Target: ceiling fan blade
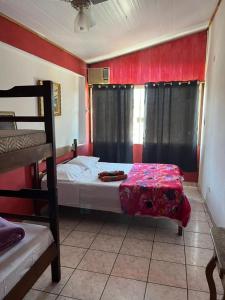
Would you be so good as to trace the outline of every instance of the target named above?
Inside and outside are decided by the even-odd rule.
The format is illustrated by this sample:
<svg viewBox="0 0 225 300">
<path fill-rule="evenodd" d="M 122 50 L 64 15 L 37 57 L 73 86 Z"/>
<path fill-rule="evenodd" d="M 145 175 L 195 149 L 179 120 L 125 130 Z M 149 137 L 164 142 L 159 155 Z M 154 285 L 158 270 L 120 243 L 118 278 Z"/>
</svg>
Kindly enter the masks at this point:
<svg viewBox="0 0 225 300">
<path fill-rule="evenodd" d="M 94 5 L 99 4 L 108 0 L 91 0 L 92 4 Z"/>
</svg>

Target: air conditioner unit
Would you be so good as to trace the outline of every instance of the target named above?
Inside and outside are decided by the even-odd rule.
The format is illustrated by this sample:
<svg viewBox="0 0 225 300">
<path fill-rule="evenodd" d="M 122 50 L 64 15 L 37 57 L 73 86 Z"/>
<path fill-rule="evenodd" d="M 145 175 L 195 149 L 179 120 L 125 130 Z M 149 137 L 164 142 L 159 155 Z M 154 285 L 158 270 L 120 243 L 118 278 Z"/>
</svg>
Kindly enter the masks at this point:
<svg viewBox="0 0 225 300">
<path fill-rule="evenodd" d="M 88 84 L 109 84 L 110 82 L 110 71 L 109 67 L 105 67 L 103 68 L 88 68 Z"/>
</svg>

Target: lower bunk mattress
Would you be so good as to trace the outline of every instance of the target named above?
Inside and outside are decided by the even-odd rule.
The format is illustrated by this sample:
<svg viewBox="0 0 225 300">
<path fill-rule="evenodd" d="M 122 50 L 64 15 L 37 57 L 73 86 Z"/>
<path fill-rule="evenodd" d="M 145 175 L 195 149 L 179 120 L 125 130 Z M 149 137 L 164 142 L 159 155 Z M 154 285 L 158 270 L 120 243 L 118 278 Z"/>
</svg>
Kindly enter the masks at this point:
<svg viewBox="0 0 225 300">
<path fill-rule="evenodd" d="M 7 250 L 0 253 L 0 299 L 3 299 L 9 292 L 31 267 L 51 244 L 53 243 L 53 237 L 51 232 L 48 227 L 34 224 L 20 223 L 20 225 L 25 231 L 25 235 L 24 239 L 19 242 L 14 246 Z"/>
</svg>

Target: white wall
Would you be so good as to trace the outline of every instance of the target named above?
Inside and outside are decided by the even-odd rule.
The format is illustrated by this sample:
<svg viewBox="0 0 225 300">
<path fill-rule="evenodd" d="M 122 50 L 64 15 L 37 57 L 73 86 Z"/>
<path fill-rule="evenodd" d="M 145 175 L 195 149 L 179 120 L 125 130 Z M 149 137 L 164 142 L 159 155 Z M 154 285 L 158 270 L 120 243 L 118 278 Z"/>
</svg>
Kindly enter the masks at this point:
<svg viewBox="0 0 225 300">
<path fill-rule="evenodd" d="M 206 90 L 204 110 L 204 126 L 203 131 L 200 170 L 200 178 L 199 183 L 202 194 L 206 201 L 213 218 L 217 225 L 225 227 L 225 0 L 222 0 L 222 2 L 211 27 L 209 32 L 207 66 L 206 83 Z"/>
<path fill-rule="evenodd" d="M 25 85 L 36 84 L 37 80 L 51 80 L 61 84 L 62 116 L 55 116 L 56 140 L 56 147 L 63 147 L 71 144 L 74 138 L 78 138 L 79 142 L 85 142 L 85 119 L 80 111 L 84 111 L 85 104 L 84 99 L 85 90 L 84 85 L 85 79 L 77 74 L 73 72 L 60 67 L 46 61 L 37 57 L 3 43 L 0 43 L 0 89 L 8 89 L 16 85 Z M 37 115 L 38 110 L 37 99 L 33 98 L 21 98 L 19 99 L 0 99 L 0 111 L 14 111 L 18 115 Z M 36 123 L 18 123 L 18 128 L 33 128 L 38 129 L 43 128 L 43 125 Z"/>
<path fill-rule="evenodd" d="M 85 93 L 83 92 L 79 94 L 79 118 L 80 122 L 79 127 L 79 142 L 80 144 L 84 144 L 87 143 L 86 130 L 86 113 L 88 112 L 85 103 Z M 79 89 L 80 91 L 85 91 L 85 80 L 80 80 L 79 83 Z"/>
</svg>

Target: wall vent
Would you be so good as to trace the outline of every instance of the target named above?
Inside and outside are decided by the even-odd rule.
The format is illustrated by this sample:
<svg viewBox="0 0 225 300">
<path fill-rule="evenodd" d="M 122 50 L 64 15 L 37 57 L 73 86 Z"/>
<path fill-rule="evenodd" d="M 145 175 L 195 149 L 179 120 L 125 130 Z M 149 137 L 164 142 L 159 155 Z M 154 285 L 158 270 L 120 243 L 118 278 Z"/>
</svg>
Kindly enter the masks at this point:
<svg viewBox="0 0 225 300">
<path fill-rule="evenodd" d="M 109 84 L 110 82 L 110 71 L 109 67 L 104 67 L 106 68 L 88 68 L 88 84 Z"/>
</svg>

